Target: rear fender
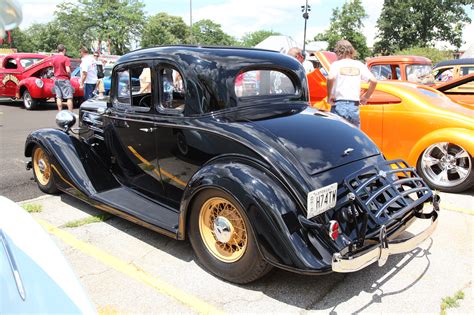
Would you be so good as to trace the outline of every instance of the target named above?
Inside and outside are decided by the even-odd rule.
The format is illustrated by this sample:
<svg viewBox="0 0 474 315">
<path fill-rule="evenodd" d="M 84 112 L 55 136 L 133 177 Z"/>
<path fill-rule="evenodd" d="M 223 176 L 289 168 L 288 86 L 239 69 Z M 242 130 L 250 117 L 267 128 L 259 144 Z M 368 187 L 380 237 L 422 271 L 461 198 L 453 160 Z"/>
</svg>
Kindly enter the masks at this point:
<svg viewBox="0 0 474 315">
<path fill-rule="evenodd" d="M 426 135 L 418 141 L 412 149 L 409 155 L 408 159 L 408 163 L 413 166 L 416 166 L 419 158 L 425 149 L 431 145 L 440 142 L 449 142 L 454 143 L 461 146 L 468 151 L 472 158 L 474 155 L 474 130 L 470 130 L 462 128 L 446 128 L 442 129 L 436 130 Z"/>
<path fill-rule="evenodd" d="M 257 239 L 259 249 L 265 259 L 272 264 L 284 268 L 301 272 L 310 270 L 314 273 L 327 271 L 328 266 L 309 250 L 306 242 L 300 232 L 301 226 L 297 218 L 298 205 L 283 184 L 261 165 L 252 161 L 235 157 L 231 159 L 214 161 L 200 169 L 191 179 L 188 184 L 182 200 L 180 211 L 180 222 L 178 238 L 184 239 L 191 207 L 194 198 L 201 191 L 209 188 L 223 190 L 238 200 L 245 211 L 250 222 L 252 230 Z"/>
<path fill-rule="evenodd" d="M 49 156 L 53 171 L 55 182 L 58 186 L 58 188 L 69 193 L 79 192 L 86 196 L 77 196 L 83 199 L 93 195 L 97 192 L 88 175 L 78 152 L 85 149 L 76 138 L 67 134 L 63 131 L 55 129 L 40 129 L 31 133 L 27 138 L 25 145 L 25 157 L 32 157 L 32 151 L 35 145 L 41 145 Z M 101 176 L 99 173 L 97 176 Z"/>
</svg>

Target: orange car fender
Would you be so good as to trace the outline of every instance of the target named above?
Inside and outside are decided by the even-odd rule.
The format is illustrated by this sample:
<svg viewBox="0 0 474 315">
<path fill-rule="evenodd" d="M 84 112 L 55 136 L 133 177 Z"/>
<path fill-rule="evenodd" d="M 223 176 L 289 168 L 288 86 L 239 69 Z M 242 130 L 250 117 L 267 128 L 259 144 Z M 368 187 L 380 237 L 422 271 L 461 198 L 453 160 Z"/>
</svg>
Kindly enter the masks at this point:
<svg viewBox="0 0 474 315">
<path fill-rule="evenodd" d="M 474 154 L 474 130 L 467 129 L 461 128 L 447 128 L 443 129 L 439 129 L 427 134 L 418 141 L 414 146 L 410 152 L 408 159 L 408 163 L 413 166 L 416 166 L 417 162 L 423 151 L 431 145 L 440 142 L 448 142 L 456 144 L 462 146 L 473 158 Z"/>
</svg>

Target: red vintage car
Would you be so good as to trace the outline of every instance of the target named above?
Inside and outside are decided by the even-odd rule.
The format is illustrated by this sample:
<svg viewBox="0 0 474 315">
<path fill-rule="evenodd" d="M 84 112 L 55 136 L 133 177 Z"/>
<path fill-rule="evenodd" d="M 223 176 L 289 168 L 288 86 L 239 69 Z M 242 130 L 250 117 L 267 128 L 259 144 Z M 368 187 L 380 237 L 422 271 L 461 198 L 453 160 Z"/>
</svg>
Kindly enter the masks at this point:
<svg viewBox="0 0 474 315">
<path fill-rule="evenodd" d="M 53 57 L 40 54 L 24 53 L 15 53 L 4 57 L 0 71 L 0 96 L 23 100 L 24 107 L 28 110 L 33 109 L 43 102 L 55 96 L 53 89 L 54 85 L 52 61 Z M 71 83 L 74 89 L 74 99 L 76 103 L 81 101 L 83 96 L 83 89 L 79 88 L 78 78 L 72 78 Z M 75 60 L 71 60 L 71 65 L 73 68 L 79 63 Z"/>
</svg>

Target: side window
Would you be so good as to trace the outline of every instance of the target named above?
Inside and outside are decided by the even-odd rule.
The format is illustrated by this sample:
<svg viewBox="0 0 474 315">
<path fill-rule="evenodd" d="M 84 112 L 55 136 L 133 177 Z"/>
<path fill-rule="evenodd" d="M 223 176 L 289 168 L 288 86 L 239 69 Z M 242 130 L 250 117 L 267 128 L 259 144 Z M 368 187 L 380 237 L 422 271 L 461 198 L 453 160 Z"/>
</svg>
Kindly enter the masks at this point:
<svg viewBox="0 0 474 315">
<path fill-rule="evenodd" d="M 434 74 L 435 78 L 435 82 L 446 82 L 452 80 L 454 75 L 453 67 L 449 67 L 445 68 L 437 69 Z"/>
<path fill-rule="evenodd" d="M 141 111 L 147 111 L 151 108 L 152 102 L 152 75 L 150 66 L 147 64 L 132 64 L 127 67 L 118 70 L 116 76 L 115 84 L 116 94 L 114 104 L 120 107 L 127 106 L 134 107 Z"/>
<path fill-rule="evenodd" d="M 462 66 L 461 68 L 460 75 L 463 76 L 468 75 L 474 73 L 474 66 Z"/>
<path fill-rule="evenodd" d="M 390 65 L 375 65 L 370 68 L 370 71 L 373 73 L 377 80 L 388 80 L 392 79 L 392 71 Z"/>
<path fill-rule="evenodd" d="M 236 77 L 234 84 L 234 89 L 236 96 L 240 97 L 272 95 L 296 94 L 296 89 L 290 78 L 284 73 L 274 70 L 252 70 L 241 73 Z"/>
<path fill-rule="evenodd" d="M 125 69 L 122 69 L 117 72 L 116 88 L 117 90 L 116 103 L 117 103 L 121 105 L 126 105 L 131 106 L 130 78 L 129 71 Z"/>
<path fill-rule="evenodd" d="M 165 65 L 167 66 L 159 66 L 159 75 L 160 85 L 159 98 L 160 102 L 159 106 L 164 109 L 175 109 L 180 112 L 184 111 L 185 103 L 185 95 L 183 78 L 180 72 L 175 68 L 171 66 Z"/>
<path fill-rule="evenodd" d="M 11 58 L 12 59 L 8 59 L 5 64 L 5 68 L 8 69 L 17 69 L 17 63 L 15 59 Z"/>
</svg>

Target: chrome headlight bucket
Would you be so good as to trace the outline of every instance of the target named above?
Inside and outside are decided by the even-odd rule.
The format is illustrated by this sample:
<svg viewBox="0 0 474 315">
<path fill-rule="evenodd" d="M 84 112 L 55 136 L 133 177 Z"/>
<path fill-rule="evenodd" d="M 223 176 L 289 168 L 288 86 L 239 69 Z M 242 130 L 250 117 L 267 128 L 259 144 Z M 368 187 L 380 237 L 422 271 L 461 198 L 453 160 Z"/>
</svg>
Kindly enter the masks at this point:
<svg viewBox="0 0 474 315">
<path fill-rule="evenodd" d="M 38 88 L 42 88 L 44 86 L 44 82 L 40 79 L 36 79 L 35 82 L 35 83 Z"/>
<path fill-rule="evenodd" d="M 56 116 L 56 124 L 61 128 L 65 130 L 65 132 L 68 132 L 71 127 L 75 124 L 76 120 L 76 119 L 75 115 L 71 112 L 66 110 L 61 110 Z"/>
</svg>

